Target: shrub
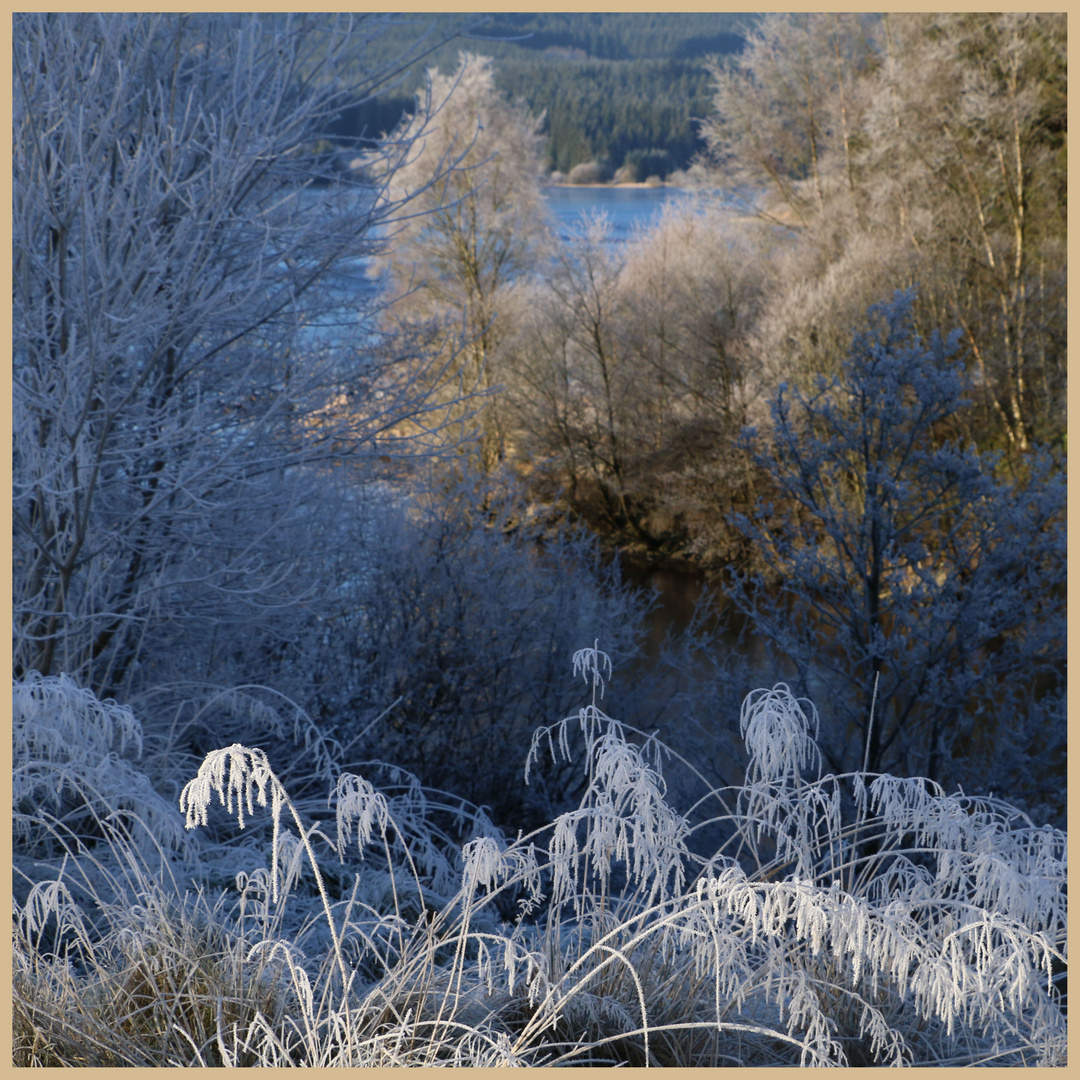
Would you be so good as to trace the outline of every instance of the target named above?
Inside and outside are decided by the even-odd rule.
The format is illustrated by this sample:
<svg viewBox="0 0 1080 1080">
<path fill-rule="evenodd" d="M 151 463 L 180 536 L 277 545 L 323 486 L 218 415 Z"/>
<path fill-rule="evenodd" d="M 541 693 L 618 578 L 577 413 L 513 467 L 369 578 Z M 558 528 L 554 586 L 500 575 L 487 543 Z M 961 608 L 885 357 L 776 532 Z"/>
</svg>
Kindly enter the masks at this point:
<svg viewBox="0 0 1080 1080">
<path fill-rule="evenodd" d="M 415 485 L 411 494 L 385 492 L 369 504 L 356 506 L 351 543 L 341 542 L 342 559 L 322 572 L 338 577 L 331 603 L 321 604 L 304 626 L 292 626 L 288 641 L 249 633 L 234 663 L 235 671 L 262 670 L 264 680 L 282 688 L 345 753 L 342 764 L 376 758 L 414 772 L 424 784 L 488 806 L 499 821 L 540 824 L 578 778 L 569 769 L 550 766 L 532 788 L 522 789 L 520 771 L 534 729 L 573 705 L 563 672 L 576 645 L 587 633 L 603 633 L 621 660 L 632 661 L 639 655 L 647 601 L 641 593 L 621 581 L 617 564 L 603 561 L 597 541 L 581 529 L 555 527 L 531 515 L 516 486 L 470 472 L 462 478 Z M 234 731 L 231 741 L 254 741 L 271 751 L 261 738 Z"/>
<path fill-rule="evenodd" d="M 624 161 L 624 168 L 632 171 L 634 179 L 640 182 L 644 182 L 649 178 L 654 176 L 661 181 L 673 170 L 674 162 L 668 150 L 654 149 L 639 149 L 628 152 Z"/>
<path fill-rule="evenodd" d="M 588 162 L 579 163 L 571 168 L 566 181 L 571 184 L 596 184 L 605 182 L 609 177 L 609 171 L 601 162 L 593 160 Z"/>
</svg>

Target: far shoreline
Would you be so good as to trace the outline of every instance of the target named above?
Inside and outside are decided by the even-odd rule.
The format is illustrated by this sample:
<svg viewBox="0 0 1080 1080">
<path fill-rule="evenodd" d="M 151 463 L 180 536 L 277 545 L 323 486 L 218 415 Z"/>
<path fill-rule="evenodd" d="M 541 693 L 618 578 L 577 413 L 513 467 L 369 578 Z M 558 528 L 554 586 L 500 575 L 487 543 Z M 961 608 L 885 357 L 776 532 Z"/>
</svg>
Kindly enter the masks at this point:
<svg viewBox="0 0 1080 1080">
<path fill-rule="evenodd" d="M 542 188 L 568 188 L 591 189 L 595 188 L 606 189 L 644 189 L 679 188 L 683 186 L 666 181 L 661 181 L 657 183 L 639 182 L 630 182 L 616 183 L 610 182 L 572 183 L 561 181 L 554 182 L 542 180 Z"/>
</svg>

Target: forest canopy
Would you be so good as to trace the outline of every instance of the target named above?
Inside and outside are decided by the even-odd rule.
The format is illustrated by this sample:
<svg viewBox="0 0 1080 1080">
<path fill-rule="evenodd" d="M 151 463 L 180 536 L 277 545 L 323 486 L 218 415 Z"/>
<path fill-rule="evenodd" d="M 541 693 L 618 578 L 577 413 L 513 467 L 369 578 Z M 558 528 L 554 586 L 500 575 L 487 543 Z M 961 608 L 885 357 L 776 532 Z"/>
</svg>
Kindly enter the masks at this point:
<svg viewBox="0 0 1080 1080">
<path fill-rule="evenodd" d="M 609 175 L 628 164 L 637 180 L 686 168 L 704 147 L 696 124 L 709 110 L 709 79 L 703 63 L 706 57 L 735 54 L 742 48 L 744 28 L 753 24 L 757 16 L 732 13 L 589 13 L 552 13 L 492 14 L 471 32 L 434 51 L 426 64 L 452 71 L 459 48 L 486 54 L 496 61 L 498 87 L 513 100 L 520 97 L 533 112 L 546 118 L 544 156 L 548 169 L 568 173 L 576 165 L 596 160 L 604 165 Z M 414 94 L 423 79 L 424 65 L 413 65 L 399 85 L 346 112 L 341 131 L 374 135 L 394 128 L 403 113 L 414 108 Z M 392 48 L 412 25 L 410 21 L 384 35 L 382 48 Z"/>
</svg>

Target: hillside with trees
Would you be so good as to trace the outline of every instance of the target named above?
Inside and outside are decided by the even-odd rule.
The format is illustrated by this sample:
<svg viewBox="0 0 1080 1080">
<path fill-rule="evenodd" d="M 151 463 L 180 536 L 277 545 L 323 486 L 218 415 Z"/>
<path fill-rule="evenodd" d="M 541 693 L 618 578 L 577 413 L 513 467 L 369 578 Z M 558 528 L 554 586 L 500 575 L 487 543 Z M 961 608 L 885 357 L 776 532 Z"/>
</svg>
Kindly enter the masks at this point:
<svg viewBox="0 0 1080 1080">
<path fill-rule="evenodd" d="M 1066 602 L 1067 340 L 1066 17 L 1051 13 L 718 16 L 520 15 L 490 18 L 378 15 L 48 12 L 13 16 L 12 210 L 13 1060 L 23 1067 L 679 1066 L 1067 1066 Z M 541 189 L 565 134 L 517 84 L 567 103 L 565 137 L 599 169 L 664 170 L 687 130 L 656 83 L 693 98 L 690 70 L 708 53 L 697 165 L 654 224 L 615 244 L 602 214 L 560 237 Z M 657 597 L 629 584 L 622 558 L 708 575 L 712 592 L 660 642 L 649 619 Z M 388 121 L 380 138 L 352 124 L 368 104 Z"/>
<path fill-rule="evenodd" d="M 455 70 L 460 49 L 487 55 L 496 62 L 496 82 L 501 92 L 515 100 L 520 98 L 533 113 L 545 117 L 543 156 L 547 169 L 567 174 L 576 165 L 598 160 L 609 177 L 626 165 L 633 180 L 686 169 L 704 148 L 697 123 L 710 109 L 709 77 L 705 67 L 706 57 L 735 55 L 742 46 L 744 28 L 758 16 L 723 13 L 663 15 L 652 13 L 630 14 L 529 13 L 486 17 L 476 29 L 435 50 L 423 64 L 415 64 L 397 87 L 347 111 L 340 130 L 375 135 L 395 127 L 403 112 L 411 111 L 426 66 L 437 66 L 444 74 Z M 405 45 L 407 27 L 400 27 L 380 38 L 380 48 L 388 50 Z"/>
</svg>

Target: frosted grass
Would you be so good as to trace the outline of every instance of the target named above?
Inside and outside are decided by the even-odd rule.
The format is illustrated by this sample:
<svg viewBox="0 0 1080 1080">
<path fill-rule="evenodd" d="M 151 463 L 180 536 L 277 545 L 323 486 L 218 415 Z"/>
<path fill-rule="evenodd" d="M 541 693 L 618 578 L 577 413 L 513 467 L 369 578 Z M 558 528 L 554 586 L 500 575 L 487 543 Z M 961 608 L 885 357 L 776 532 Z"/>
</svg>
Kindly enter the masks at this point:
<svg viewBox="0 0 1080 1080">
<path fill-rule="evenodd" d="M 201 854 L 227 841 L 224 819 L 253 838 L 230 847 L 234 868 L 249 860 L 229 890 L 183 889 L 174 877 L 135 857 L 133 830 L 77 834 L 46 811 L 22 813 L 55 843 L 52 878 L 35 882 L 15 909 L 15 1057 L 24 1064 L 535 1066 L 625 1064 L 647 1066 L 1064 1065 L 1067 1025 L 1053 977 L 1067 964 L 1066 836 L 994 798 L 947 792 L 927 780 L 868 774 L 821 775 L 815 708 L 780 684 L 747 696 L 740 721 L 750 760 L 743 785 L 709 793 L 685 812 L 669 805 L 665 769 L 695 770 L 655 738 L 608 717 L 601 707 L 611 660 L 596 646 L 573 658 L 590 696 L 578 713 L 536 733 L 527 768 L 546 755 L 577 761 L 587 780 L 580 803 L 539 830 L 509 839 L 478 810 L 374 763 L 369 775 L 340 774 L 325 812 L 295 805 L 263 752 L 240 744 L 210 752 L 179 798 L 189 835 L 184 874 L 197 881 Z M 16 688 L 17 771 L 35 760 L 39 778 L 52 757 L 59 777 L 107 758 L 137 772 L 138 721 L 65 682 L 37 679 Z M 125 882 L 139 897 L 137 908 L 94 895 L 91 863 Z M 77 755 L 51 732 L 76 732 L 75 716 L 84 717 L 85 743 Z M 705 827 L 724 836 L 716 851 L 697 853 L 694 839 Z"/>
</svg>

